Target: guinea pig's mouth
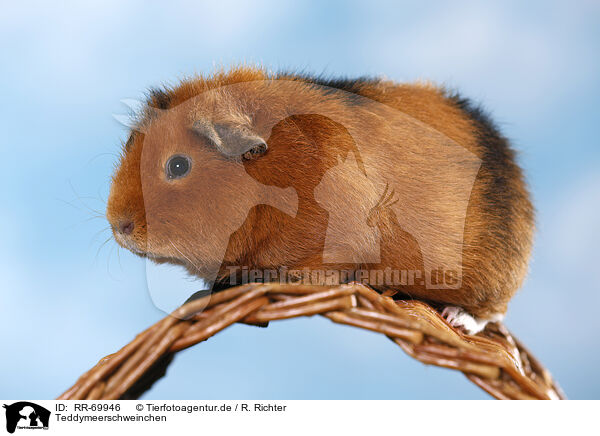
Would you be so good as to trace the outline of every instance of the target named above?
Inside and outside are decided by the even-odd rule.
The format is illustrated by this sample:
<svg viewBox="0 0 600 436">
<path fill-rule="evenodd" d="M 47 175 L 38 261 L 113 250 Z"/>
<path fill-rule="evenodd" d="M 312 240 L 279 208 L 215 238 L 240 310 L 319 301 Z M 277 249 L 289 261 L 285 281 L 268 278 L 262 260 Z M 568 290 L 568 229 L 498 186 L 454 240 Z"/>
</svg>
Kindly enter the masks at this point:
<svg viewBox="0 0 600 436">
<path fill-rule="evenodd" d="M 148 258 L 155 261 L 160 263 L 163 262 L 181 262 L 180 260 L 169 255 L 166 255 L 155 252 L 152 251 L 147 242 L 144 242 L 143 247 L 135 240 L 118 232 L 113 232 L 116 242 L 122 247 L 143 258 Z"/>
<path fill-rule="evenodd" d="M 149 253 L 145 250 L 141 249 L 138 243 L 130 237 L 128 237 L 117 231 L 113 231 L 113 235 L 117 243 L 122 247 L 128 250 L 137 255 L 144 257 L 149 257 Z"/>
<path fill-rule="evenodd" d="M 135 238 L 130 237 L 117 232 L 113 232 L 116 242 L 122 247 L 142 258 L 149 259 L 155 263 L 160 264 L 172 264 L 181 266 L 187 269 L 190 274 L 201 276 L 205 274 L 204 270 L 198 267 L 198 263 L 195 263 L 171 242 L 169 243 L 177 253 L 171 252 L 166 248 L 152 248 L 149 243 L 144 239 L 143 249 Z"/>
</svg>

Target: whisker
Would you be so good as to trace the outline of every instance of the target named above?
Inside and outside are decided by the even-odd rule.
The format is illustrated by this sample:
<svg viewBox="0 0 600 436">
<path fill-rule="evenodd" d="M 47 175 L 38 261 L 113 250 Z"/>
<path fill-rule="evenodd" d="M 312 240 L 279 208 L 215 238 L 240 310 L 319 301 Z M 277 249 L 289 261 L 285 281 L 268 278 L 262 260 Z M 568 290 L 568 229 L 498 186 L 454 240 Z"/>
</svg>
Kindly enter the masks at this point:
<svg viewBox="0 0 600 436">
<path fill-rule="evenodd" d="M 114 251 L 115 246 L 113 245 L 110 250 L 107 259 L 106 263 L 107 273 L 113 280 L 117 279 L 111 274 L 110 269 L 110 260 L 112 255 L 113 249 Z"/>
<path fill-rule="evenodd" d="M 118 154 L 114 152 L 103 152 L 105 153 L 100 153 L 89 159 L 85 165 L 88 165 L 92 163 L 92 162 L 100 157 L 105 156 L 111 156 L 117 159 L 120 157 L 119 154 Z"/>
<path fill-rule="evenodd" d="M 121 263 L 120 252 L 120 248 L 122 247 L 118 246 L 117 247 L 117 255 L 119 266 L 122 272 L 123 270 L 123 268 Z"/>
<path fill-rule="evenodd" d="M 69 179 L 69 185 L 75 197 L 83 207 L 84 208 L 89 212 L 91 212 L 97 215 L 104 215 L 104 213 L 91 207 L 84 201 L 83 202 L 84 199 L 91 200 L 97 200 L 97 198 L 87 196 L 85 197 L 78 194 L 71 181 Z M 65 201 L 68 204 L 76 208 L 78 207 L 73 204 Z"/>
<path fill-rule="evenodd" d="M 109 236 L 99 247 L 96 253 L 95 260 L 95 262 L 97 262 L 99 254 L 103 247 L 105 247 L 108 242 L 111 241 L 112 237 L 113 236 Z"/>
<path fill-rule="evenodd" d="M 72 202 L 59 198 L 55 199 L 66 204 L 78 210 L 83 210 L 85 209 L 88 213 L 92 213 L 96 216 L 102 216 L 103 218 L 104 214 L 103 213 L 97 210 L 93 209 L 88 206 L 84 204 L 84 208 L 79 207 Z"/>
<path fill-rule="evenodd" d="M 106 217 L 102 215 L 97 215 L 99 216 L 93 216 L 88 218 L 84 220 L 84 222 L 88 222 L 93 220 L 98 219 L 106 220 Z"/>
<path fill-rule="evenodd" d="M 111 229 L 109 228 L 111 227 L 105 227 L 95 232 L 92 237 L 90 244 L 95 242 L 98 237 L 99 236 L 104 232 Z M 108 237 L 110 238 L 109 239 L 113 236 L 112 235 Z"/>
</svg>

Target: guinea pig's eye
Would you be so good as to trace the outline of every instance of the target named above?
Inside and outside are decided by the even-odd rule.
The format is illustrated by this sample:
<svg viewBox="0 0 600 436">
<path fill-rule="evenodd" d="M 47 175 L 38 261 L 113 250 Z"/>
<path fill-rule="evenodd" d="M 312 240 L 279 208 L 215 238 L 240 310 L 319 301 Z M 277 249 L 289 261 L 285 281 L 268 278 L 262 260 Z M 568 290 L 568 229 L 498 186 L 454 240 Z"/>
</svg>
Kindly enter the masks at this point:
<svg viewBox="0 0 600 436">
<path fill-rule="evenodd" d="M 175 155 L 170 157 L 166 164 L 166 174 L 168 179 L 176 179 L 181 178 L 185 176 L 189 173 L 191 166 L 191 161 L 188 157 L 180 155 Z"/>
</svg>

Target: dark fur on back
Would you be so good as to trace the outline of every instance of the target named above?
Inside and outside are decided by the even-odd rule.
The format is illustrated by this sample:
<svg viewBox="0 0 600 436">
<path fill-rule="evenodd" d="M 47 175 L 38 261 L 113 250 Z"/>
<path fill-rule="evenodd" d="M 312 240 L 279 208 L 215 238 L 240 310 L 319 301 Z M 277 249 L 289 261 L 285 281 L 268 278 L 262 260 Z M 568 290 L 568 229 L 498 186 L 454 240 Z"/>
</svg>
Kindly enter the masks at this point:
<svg viewBox="0 0 600 436">
<path fill-rule="evenodd" d="M 472 119 L 477 127 L 477 138 L 480 146 L 483 151 L 482 157 L 484 166 L 489 169 L 492 174 L 488 188 L 488 208 L 493 208 L 496 214 L 502 213 L 506 219 L 497 225 L 502 225 L 510 222 L 510 214 L 516 212 L 510 207 L 523 200 L 523 193 L 513 189 L 515 180 L 525 183 L 521 169 L 516 163 L 516 153 L 511 147 L 506 137 L 502 135 L 499 129 L 487 111 L 483 109 L 481 105 L 473 103 L 473 101 L 455 92 L 447 97 Z M 533 208 L 529 207 L 526 211 L 529 218 L 533 219 Z M 513 198 L 509 201 L 505 201 L 507 197 L 513 197 L 518 195 L 518 198 Z"/>
<path fill-rule="evenodd" d="M 275 77 L 276 79 L 289 80 L 296 80 L 315 85 L 321 88 L 322 92 L 326 95 L 335 93 L 338 91 L 344 91 L 344 97 L 347 102 L 351 104 L 358 104 L 365 99 L 356 97 L 365 97 L 361 92 L 366 86 L 375 86 L 381 82 L 380 78 L 368 76 L 361 76 L 356 78 L 342 77 L 334 77 L 323 75 L 314 75 L 307 73 L 280 72 Z"/>
</svg>

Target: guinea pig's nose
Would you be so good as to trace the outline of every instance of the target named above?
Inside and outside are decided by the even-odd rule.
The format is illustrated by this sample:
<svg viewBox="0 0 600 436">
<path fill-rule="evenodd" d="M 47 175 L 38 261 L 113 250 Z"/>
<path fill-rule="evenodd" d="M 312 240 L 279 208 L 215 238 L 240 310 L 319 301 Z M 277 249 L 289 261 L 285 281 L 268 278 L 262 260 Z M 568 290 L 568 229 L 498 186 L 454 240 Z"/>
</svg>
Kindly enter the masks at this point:
<svg viewBox="0 0 600 436">
<path fill-rule="evenodd" d="M 120 223 L 118 228 L 119 232 L 126 235 L 130 235 L 133 231 L 135 226 L 133 222 L 134 221 L 127 220 Z"/>
</svg>

